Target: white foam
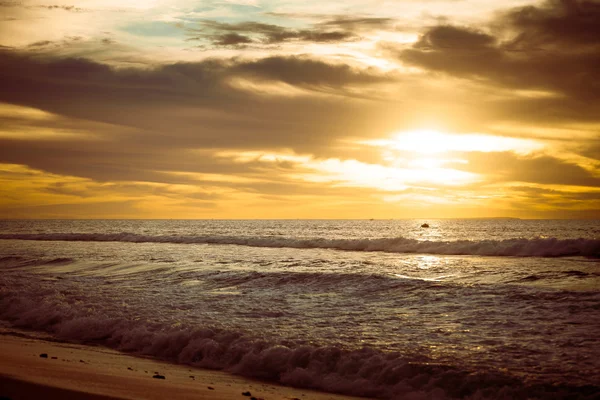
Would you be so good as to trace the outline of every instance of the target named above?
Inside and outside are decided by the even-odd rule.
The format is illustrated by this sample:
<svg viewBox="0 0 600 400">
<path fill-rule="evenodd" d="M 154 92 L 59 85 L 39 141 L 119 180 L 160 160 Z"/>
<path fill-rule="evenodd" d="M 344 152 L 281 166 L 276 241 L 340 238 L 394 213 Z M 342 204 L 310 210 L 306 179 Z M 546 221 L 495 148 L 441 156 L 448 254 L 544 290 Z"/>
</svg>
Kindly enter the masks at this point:
<svg viewBox="0 0 600 400">
<path fill-rule="evenodd" d="M 54 234 L 0 234 L 0 239 L 51 241 L 119 242 L 136 243 L 212 244 L 233 245 L 259 247 L 284 248 L 329 249 L 352 251 L 454 255 L 545 257 L 581 256 L 590 257 L 600 257 L 600 239 L 561 239 L 551 238 L 490 240 L 472 241 L 468 240 L 452 241 L 423 241 L 401 237 L 372 239 L 329 239 L 319 238 L 311 239 L 227 236 L 157 236 L 128 233 L 102 234 L 52 233 Z"/>
<path fill-rule="evenodd" d="M 585 388 L 564 384 L 558 389 L 550 384 L 534 385 L 506 373 L 487 368 L 475 370 L 458 360 L 452 365 L 433 364 L 432 360 L 420 354 L 389 352 L 371 348 L 355 349 L 332 343 L 325 345 L 310 345 L 292 342 L 278 342 L 276 336 L 268 340 L 260 339 L 235 327 L 218 328 L 199 321 L 173 324 L 173 319 L 160 319 L 159 315 L 170 312 L 172 306 L 143 302 L 145 313 L 139 318 L 134 318 L 135 313 L 120 306 L 120 301 L 127 301 L 127 297 L 112 298 L 99 287 L 86 297 L 87 292 L 97 281 L 86 278 L 82 281 L 40 284 L 33 275 L 14 274 L 0 277 L 0 320 L 9 321 L 13 327 L 45 331 L 64 341 L 80 341 L 108 346 L 119 350 L 199 367 L 223 370 L 246 376 L 269 380 L 285 384 L 347 394 L 388 399 L 440 399 L 451 398 L 484 399 L 530 398 L 585 399 L 600 394 L 600 389 L 594 385 Z"/>
</svg>

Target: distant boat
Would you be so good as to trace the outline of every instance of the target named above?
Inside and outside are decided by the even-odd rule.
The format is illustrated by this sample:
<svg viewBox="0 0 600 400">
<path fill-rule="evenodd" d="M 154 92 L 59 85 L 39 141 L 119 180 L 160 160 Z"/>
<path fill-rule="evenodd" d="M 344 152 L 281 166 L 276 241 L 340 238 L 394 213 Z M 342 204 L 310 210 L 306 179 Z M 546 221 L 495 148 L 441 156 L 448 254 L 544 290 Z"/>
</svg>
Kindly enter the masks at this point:
<svg viewBox="0 0 600 400">
<path fill-rule="evenodd" d="M 425 223 L 424 222 L 421 226 L 421 228 L 428 228 L 430 227 L 429 224 Z"/>
</svg>

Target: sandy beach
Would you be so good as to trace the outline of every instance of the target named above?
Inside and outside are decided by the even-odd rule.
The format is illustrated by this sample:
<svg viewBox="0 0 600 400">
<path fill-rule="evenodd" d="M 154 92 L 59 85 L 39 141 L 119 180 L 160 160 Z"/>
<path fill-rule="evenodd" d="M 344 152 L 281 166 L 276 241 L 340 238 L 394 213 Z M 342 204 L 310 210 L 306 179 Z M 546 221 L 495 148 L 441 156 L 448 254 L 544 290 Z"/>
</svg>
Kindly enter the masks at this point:
<svg viewBox="0 0 600 400">
<path fill-rule="evenodd" d="M 217 400 L 226 399 L 287 399 L 348 400 L 352 397 L 292 388 L 244 378 L 219 371 L 197 369 L 128 355 L 104 348 L 53 342 L 4 334 L 0 338 L 0 398 L 16 400 L 25 399 L 201 399 Z"/>
</svg>

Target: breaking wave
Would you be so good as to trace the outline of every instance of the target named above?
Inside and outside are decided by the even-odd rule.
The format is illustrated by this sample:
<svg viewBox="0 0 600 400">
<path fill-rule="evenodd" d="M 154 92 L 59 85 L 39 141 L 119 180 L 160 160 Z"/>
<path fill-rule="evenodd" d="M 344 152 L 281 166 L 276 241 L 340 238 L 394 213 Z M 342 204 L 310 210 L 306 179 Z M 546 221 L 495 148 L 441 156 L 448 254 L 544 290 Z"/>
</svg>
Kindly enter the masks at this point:
<svg viewBox="0 0 600 400">
<path fill-rule="evenodd" d="M 15 327 L 49 332 L 60 340 L 102 345 L 126 352 L 198 367 L 222 370 L 245 376 L 277 382 L 288 385 L 352 395 L 388 399 L 541 399 L 545 398 L 564 399 L 593 399 L 600 394 L 600 387 L 593 385 L 554 384 L 550 382 L 533 383 L 508 373 L 491 369 L 475 371 L 453 365 L 435 363 L 423 356 L 383 352 L 372 348 L 348 349 L 343 347 L 271 342 L 247 336 L 244 332 L 210 327 L 193 328 L 180 325 L 176 327 L 155 323 L 108 317 L 102 314 L 96 314 L 76 304 L 57 300 L 47 296 L 42 302 L 14 293 L 5 293 L 0 298 L 0 317 Z"/>
<path fill-rule="evenodd" d="M 279 237 L 208 236 L 189 236 L 143 235 L 131 233 L 116 233 L 112 234 L 94 233 L 54 233 L 50 234 L 0 234 L 0 239 L 51 241 L 114 242 L 143 243 L 206 244 L 236 245 L 258 247 L 310 249 L 331 249 L 349 251 L 384 252 L 393 253 L 418 253 L 448 255 L 509 256 L 530 257 L 564 257 L 569 256 L 600 257 L 600 239 L 562 239 L 552 238 L 489 240 L 473 241 L 469 240 L 451 241 L 423 241 L 401 237 L 391 238 L 359 239 L 328 239 L 322 238 L 306 239 Z"/>
</svg>

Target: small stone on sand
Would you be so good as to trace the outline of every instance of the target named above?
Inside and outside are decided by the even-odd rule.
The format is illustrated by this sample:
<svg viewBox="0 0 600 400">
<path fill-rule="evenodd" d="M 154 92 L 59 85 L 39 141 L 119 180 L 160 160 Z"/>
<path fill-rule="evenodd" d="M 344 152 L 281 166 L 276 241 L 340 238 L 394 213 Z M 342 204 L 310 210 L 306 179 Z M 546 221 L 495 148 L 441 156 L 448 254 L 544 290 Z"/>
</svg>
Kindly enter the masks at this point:
<svg viewBox="0 0 600 400">
<path fill-rule="evenodd" d="M 210 386 L 206 387 L 210 390 L 216 390 L 212 387 Z"/>
<path fill-rule="evenodd" d="M 250 397 L 251 395 L 252 394 L 248 391 L 246 392 L 242 392 L 242 395 L 245 396 Z"/>
<path fill-rule="evenodd" d="M 38 356 L 41 358 L 48 358 L 48 354 L 44 353 L 42 353 Z"/>
<path fill-rule="evenodd" d="M 158 379 L 166 379 L 165 376 L 161 375 L 157 373 L 154 376 L 153 374 L 153 378 Z"/>
</svg>

